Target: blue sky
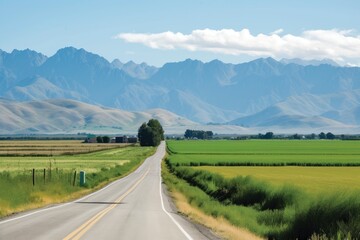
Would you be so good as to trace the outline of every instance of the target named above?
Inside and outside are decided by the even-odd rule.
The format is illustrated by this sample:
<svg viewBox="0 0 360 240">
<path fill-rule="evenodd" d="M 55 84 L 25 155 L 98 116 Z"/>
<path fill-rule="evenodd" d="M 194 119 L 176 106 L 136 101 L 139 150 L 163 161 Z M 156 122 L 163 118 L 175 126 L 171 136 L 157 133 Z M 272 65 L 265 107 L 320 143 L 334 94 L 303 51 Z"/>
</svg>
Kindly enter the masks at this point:
<svg viewBox="0 0 360 240">
<path fill-rule="evenodd" d="M 117 58 L 124 62 L 130 60 L 160 66 L 166 62 L 179 61 L 190 58 L 208 61 L 216 58 L 226 62 L 238 63 L 259 57 L 271 56 L 279 59 L 283 57 L 319 58 L 333 58 L 339 62 L 360 65 L 360 1 L 319 0 L 315 1 L 245 1 L 191 0 L 174 1 L 164 0 L 142 1 L 137 0 L 127 1 L 106 0 L 102 1 L 80 0 L 73 1 L 68 0 L 56 1 L 34 0 L 30 1 L 16 0 L 1 0 L 0 5 L 0 49 L 7 51 L 29 48 L 51 56 L 59 49 L 68 46 L 72 46 L 85 49 L 103 56 L 110 61 Z M 323 30 L 316 33 L 312 30 Z"/>
</svg>

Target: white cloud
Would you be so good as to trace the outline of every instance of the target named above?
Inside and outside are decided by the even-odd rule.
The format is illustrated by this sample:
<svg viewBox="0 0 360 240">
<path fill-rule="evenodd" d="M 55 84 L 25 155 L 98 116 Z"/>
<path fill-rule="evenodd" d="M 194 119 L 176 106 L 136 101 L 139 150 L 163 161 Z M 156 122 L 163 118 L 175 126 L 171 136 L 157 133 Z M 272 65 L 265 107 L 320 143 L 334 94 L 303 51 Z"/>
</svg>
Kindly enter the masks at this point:
<svg viewBox="0 0 360 240">
<path fill-rule="evenodd" d="M 278 35 L 282 33 L 284 31 L 281 27 L 280 29 L 278 29 L 270 33 L 270 35 L 274 35 L 274 34 Z"/>
<path fill-rule="evenodd" d="M 332 59 L 340 63 L 357 64 L 360 62 L 360 36 L 355 36 L 353 30 L 339 30 L 335 29 L 329 30 L 308 30 L 299 35 L 286 34 L 282 36 L 278 35 L 283 32 L 283 29 L 279 29 L 269 34 L 262 34 L 254 35 L 247 29 L 243 29 L 239 31 L 231 29 L 214 30 L 212 29 L 193 30 L 190 34 L 185 34 L 178 32 L 172 32 L 152 33 L 148 34 L 144 33 L 122 33 L 114 37 L 132 43 L 139 43 L 154 49 L 163 49 L 167 50 L 182 49 L 190 51 L 204 51 L 229 55 L 246 55 L 260 57 L 270 56 L 278 59 L 285 58 L 322 59 L 327 58 Z"/>
</svg>

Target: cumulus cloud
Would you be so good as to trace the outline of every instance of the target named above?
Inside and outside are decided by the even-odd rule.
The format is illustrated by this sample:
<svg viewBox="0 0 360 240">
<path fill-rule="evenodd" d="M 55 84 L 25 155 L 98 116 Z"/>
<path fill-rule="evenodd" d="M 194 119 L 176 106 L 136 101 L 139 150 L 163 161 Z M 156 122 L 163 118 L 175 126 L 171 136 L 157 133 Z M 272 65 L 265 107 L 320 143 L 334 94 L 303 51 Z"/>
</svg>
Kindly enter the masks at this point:
<svg viewBox="0 0 360 240">
<path fill-rule="evenodd" d="M 169 31 L 160 33 L 124 33 L 118 34 L 115 38 L 124 40 L 130 43 L 139 43 L 154 49 L 163 49 L 167 50 L 182 49 L 190 51 L 202 51 L 232 55 L 246 55 L 258 57 L 270 56 L 278 59 L 285 58 L 320 59 L 332 59 L 340 63 L 347 64 L 345 63 L 360 65 L 360 36 L 353 35 L 353 30 L 340 30 L 336 29 L 328 30 L 307 30 L 298 35 L 287 34 L 280 36 L 284 29 L 279 29 L 269 34 L 261 34 L 253 35 L 248 28 L 238 31 L 231 29 L 214 30 L 212 29 L 193 30 L 190 34 L 185 34 L 178 32 L 173 32 Z"/>
</svg>

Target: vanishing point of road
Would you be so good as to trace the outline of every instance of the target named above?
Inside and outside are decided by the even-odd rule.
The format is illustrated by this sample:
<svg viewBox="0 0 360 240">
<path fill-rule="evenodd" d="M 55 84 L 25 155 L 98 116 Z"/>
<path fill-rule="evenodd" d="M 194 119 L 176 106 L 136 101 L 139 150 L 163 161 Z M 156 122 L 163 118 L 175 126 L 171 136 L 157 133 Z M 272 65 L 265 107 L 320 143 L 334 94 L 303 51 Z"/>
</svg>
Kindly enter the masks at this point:
<svg viewBox="0 0 360 240">
<path fill-rule="evenodd" d="M 76 201 L 24 213 L 0 221 L 0 240 L 14 240 L 23 239 L 30 240 L 41 239 L 48 240 L 63 239 L 67 240 L 74 239 L 109 239 L 140 240 L 151 239 L 158 240 L 195 239 L 212 239 L 216 238 L 207 230 L 190 222 L 172 210 L 170 199 L 164 193 L 161 181 L 161 161 L 165 154 L 165 142 L 162 142 L 154 155 L 146 159 L 144 163 L 134 172 L 126 177 L 116 181 L 96 192 Z"/>
</svg>

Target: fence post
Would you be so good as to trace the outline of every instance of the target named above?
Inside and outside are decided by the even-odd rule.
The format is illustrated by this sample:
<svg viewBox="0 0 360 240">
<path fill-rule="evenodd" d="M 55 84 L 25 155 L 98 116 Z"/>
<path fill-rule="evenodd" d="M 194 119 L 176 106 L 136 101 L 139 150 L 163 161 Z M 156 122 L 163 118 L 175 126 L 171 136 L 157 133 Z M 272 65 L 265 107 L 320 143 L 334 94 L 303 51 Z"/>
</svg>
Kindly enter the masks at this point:
<svg viewBox="0 0 360 240">
<path fill-rule="evenodd" d="M 33 169 L 32 174 L 33 186 L 35 186 L 35 169 Z"/>
<path fill-rule="evenodd" d="M 49 175 L 49 182 L 51 182 L 52 174 L 52 167 L 51 160 L 50 158 L 50 162 Z"/>
<path fill-rule="evenodd" d="M 76 176 L 77 172 L 75 171 L 74 173 L 73 186 L 75 186 Z"/>
<path fill-rule="evenodd" d="M 85 171 L 80 171 L 80 186 L 84 186 L 86 181 L 85 175 Z"/>
<path fill-rule="evenodd" d="M 46 182 L 46 170 L 44 167 L 43 172 L 44 185 Z"/>
</svg>

